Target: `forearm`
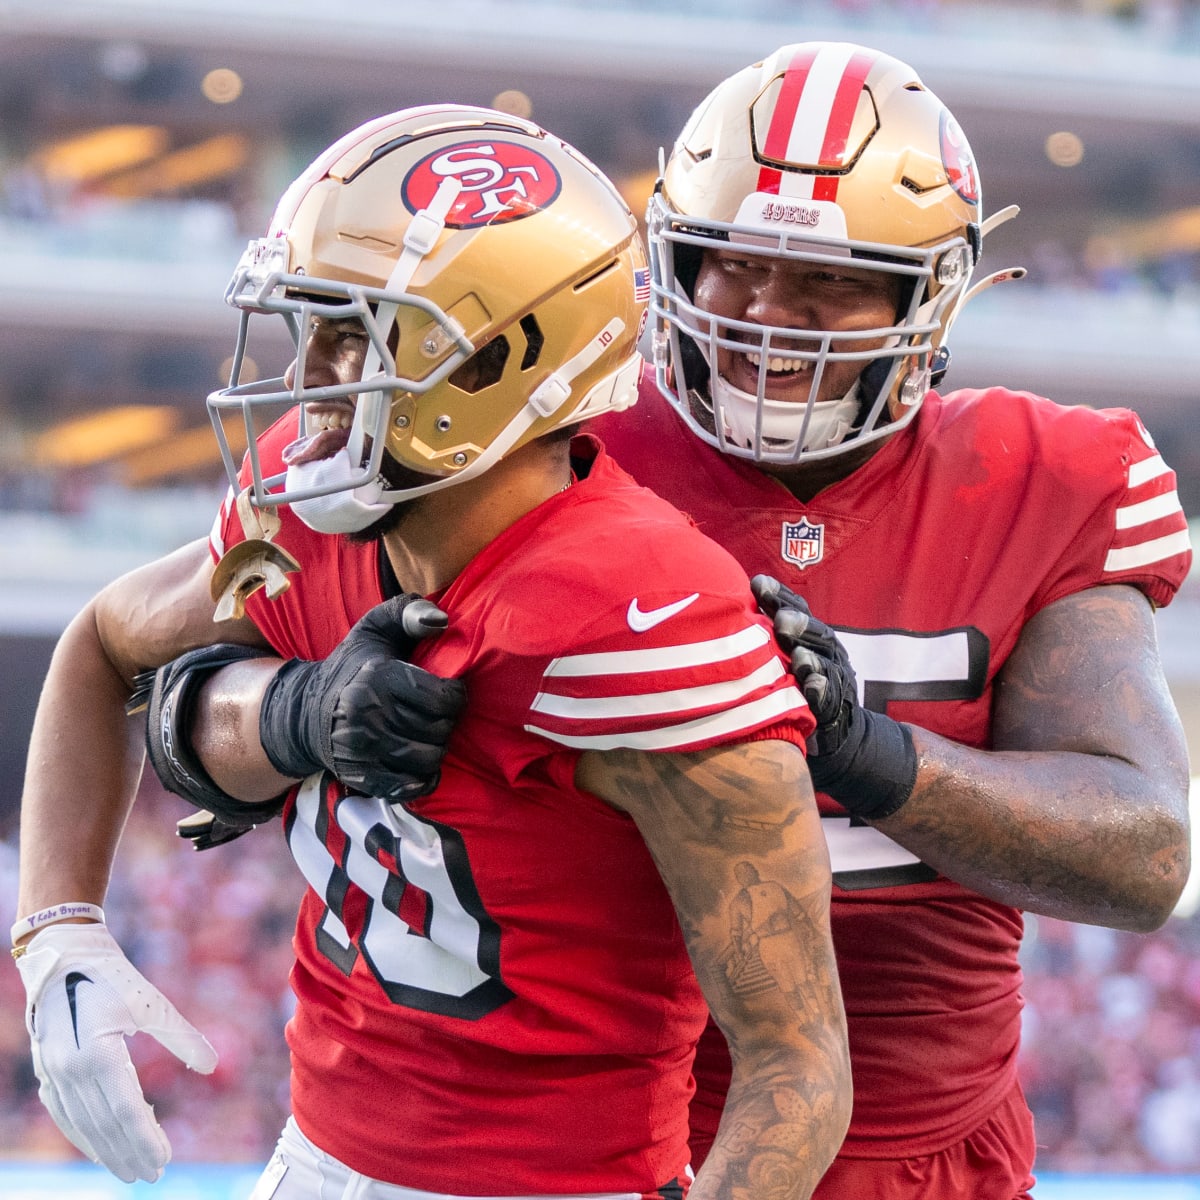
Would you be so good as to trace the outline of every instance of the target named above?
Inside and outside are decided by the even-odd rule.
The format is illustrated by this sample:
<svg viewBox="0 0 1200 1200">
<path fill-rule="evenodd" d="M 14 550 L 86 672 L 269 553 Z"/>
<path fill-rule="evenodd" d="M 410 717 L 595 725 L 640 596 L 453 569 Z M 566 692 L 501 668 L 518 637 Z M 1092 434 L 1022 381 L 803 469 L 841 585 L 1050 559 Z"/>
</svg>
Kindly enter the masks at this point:
<svg viewBox="0 0 1200 1200">
<path fill-rule="evenodd" d="M 733 1071 L 718 1132 L 713 1145 L 689 1193 L 689 1200 L 724 1200 L 737 1195 L 809 1198 L 841 1147 L 849 1117 L 849 1097 L 841 1071 L 813 1073 L 814 1062 L 831 1064 L 843 1061 L 834 1035 L 827 1026 L 813 1029 L 814 1043 L 803 1052 L 788 1054 L 776 1048 L 744 1053 L 731 1043 Z"/>
<path fill-rule="evenodd" d="M 74 620 L 57 646 L 38 705 L 31 736 L 21 808 L 19 914 L 24 915 L 56 903 L 80 901 L 102 904 L 120 834 L 131 807 L 140 775 L 143 753 L 140 721 L 124 716 L 124 705 L 131 687 L 102 652 L 90 608 Z"/>
<path fill-rule="evenodd" d="M 287 790 L 295 780 L 282 775 L 273 767 L 262 746 L 259 730 L 259 717 L 263 694 L 283 661 L 276 658 L 263 658 L 233 664 L 213 673 L 200 689 L 191 730 L 191 746 L 214 783 L 231 796 L 252 803 L 267 801 Z"/>
<path fill-rule="evenodd" d="M 1189 867 L 1188 770 L 1185 737 L 1158 659 L 1152 607 L 1138 590 L 1124 585 L 1098 586 L 1061 598 L 1032 616 L 996 679 L 991 704 L 991 749 L 971 749 L 913 725 L 898 724 L 890 715 L 864 710 L 844 647 L 795 595 L 765 576 L 756 584 L 820 724 L 810 747 L 810 768 L 816 786 L 941 873 L 988 897 L 1026 910 L 1070 920 L 1144 931 L 1158 927 L 1170 914 L 1186 882 Z"/>
<path fill-rule="evenodd" d="M 879 830 L 943 874 L 981 894 L 1028 911 L 1067 920 L 1144 931 L 1158 927 L 1170 913 L 1187 878 L 1189 862 L 1185 764 L 1165 764 L 1162 782 L 1122 759 L 1077 751 L 978 751 L 914 727 L 913 735 L 920 762 L 916 785 L 908 802 L 894 815 L 876 823 Z"/>
<path fill-rule="evenodd" d="M 670 891 L 705 1000 L 728 1042 L 734 1066 L 733 1082 L 714 1147 L 689 1191 L 689 1200 L 727 1200 L 736 1195 L 771 1195 L 783 1200 L 807 1200 L 836 1153 L 850 1118 L 851 1085 L 844 1013 L 829 927 L 829 861 L 804 760 L 796 748 L 768 741 L 682 756 L 614 752 L 584 756 L 576 775 L 582 785 L 634 817 Z M 742 986 L 744 970 L 751 972 L 753 986 Z"/>
<path fill-rule="evenodd" d="M 728 1043 L 732 1064 L 731 1081 L 716 1139 L 689 1193 L 689 1200 L 724 1200 L 741 1195 L 808 1200 L 839 1150 L 850 1119 L 851 1076 L 839 983 L 828 940 L 827 891 L 804 894 L 777 932 L 756 934 L 748 948 L 754 962 L 711 956 L 715 941 L 704 935 L 703 924 L 690 931 L 689 947 L 710 1008 Z M 737 983 L 742 968 L 767 974 L 772 986 L 747 997 Z"/>
<path fill-rule="evenodd" d="M 116 849 L 136 792 L 145 751 L 145 716 L 126 717 L 125 710 L 137 673 L 167 663 L 191 648 L 212 644 L 220 636 L 251 646 L 261 642 L 261 634 L 246 620 L 214 624 L 209 584 L 211 562 L 205 540 L 199 539 L 110 583 L 73 619 L 57 645 L 42 690 L 31 736 L 21 815 L 21 876 L 19 900 L 21 915 L 67 901 L 102 902 Z"/>
</svg>

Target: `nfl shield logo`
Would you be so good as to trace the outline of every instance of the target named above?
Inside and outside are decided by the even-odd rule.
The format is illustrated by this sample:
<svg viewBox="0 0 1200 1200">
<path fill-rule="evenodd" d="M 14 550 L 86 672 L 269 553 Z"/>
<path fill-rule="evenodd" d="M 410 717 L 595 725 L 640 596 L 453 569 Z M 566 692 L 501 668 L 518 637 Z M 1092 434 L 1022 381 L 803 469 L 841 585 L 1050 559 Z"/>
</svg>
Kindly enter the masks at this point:
<svg viewBox="0 0 1200 1200">
<path fill-rule="evenodd" d="M 823 524 L 811 524 L 803 516 L 797 524 L 784 522 L 782 526 L 781 553 L 784 559 L 803 569 L 820 561 L 823 556 Z"/>
</svg>

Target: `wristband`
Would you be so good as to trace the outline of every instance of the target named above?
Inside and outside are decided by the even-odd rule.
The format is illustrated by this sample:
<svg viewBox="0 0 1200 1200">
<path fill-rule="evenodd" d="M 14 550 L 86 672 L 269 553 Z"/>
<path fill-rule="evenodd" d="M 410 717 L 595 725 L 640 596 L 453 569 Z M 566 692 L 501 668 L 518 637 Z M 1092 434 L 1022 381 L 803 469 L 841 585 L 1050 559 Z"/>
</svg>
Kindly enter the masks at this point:
<svg viewBox="0 0 1200 1200">
<path fill-rule="evenodd" d="M 87 917 L 101 924 L 105 924 L 105 914 L 100 906 L 83 902 L 69 902 L 48 907 L 19 920 L 11 928 L 11 939 L 13 943 L 46 925 L 73 918 Z"/>
<path fill-rule="evenodd" d="M 869 821 L 877 821 L 893 815 L 906 803 L 915 787 L 919 763 L 909 726 L 870 710 L 855 707 L 850 724 L 850 734 L 837 750 L 826 755 L 810 754 L 808 759 L 810 774 L 815 788 L 832 797 L 852 814 Z"/>
</svg>

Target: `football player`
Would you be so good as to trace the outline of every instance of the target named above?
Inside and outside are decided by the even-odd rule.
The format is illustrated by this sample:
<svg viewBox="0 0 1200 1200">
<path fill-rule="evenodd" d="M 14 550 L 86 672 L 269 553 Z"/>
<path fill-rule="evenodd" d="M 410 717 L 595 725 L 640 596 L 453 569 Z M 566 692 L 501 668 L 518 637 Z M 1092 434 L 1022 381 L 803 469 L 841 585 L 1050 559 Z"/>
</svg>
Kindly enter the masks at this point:
<svg viewBox="0 0 1200 1200">
<path fill-rule="evenodd" d="M 985 234 L 1016 211 L 985 212 L 976 160 L 958 122 L 908 65 L 865 46 L 813 43 L 786 46 L 718 85 L 682 130 L 649 207 L 654 355 L 634 410 L 602 417 L 589 426 L 630 473 L 689 514 L 747 568 L 820 721 L 808 751 L 834 867 L 833 929 L 851 1036 L 856 1105 L 846 1142 L 816 1194 L 821 1199 L 1014 1200 L 1033 1186 L 1034 1128 L 1018 1082 L 1021 910 L 1137 931 L 1157 928 L 1172 910 L 1188 874 L 1187 751 L 1158 657 L 1152 612 L 1172 599 L 1192 559 L 1173 474 L 1133 411 L 1069 408 L 1007 388 L 933 392 L 949 366 L 948 331 L 971 294 L 1025 274 L 1015 267 L 975 278 Z M 721 1114 L 730 1070 L 724 1041 L 711 1024 L 697 1053 L 692 1162 L 703 1162 Z"/>
<path fill-rule="evenodd" d="M 1130 930 L 1153 930 L 1169 916 L 1188 874 L 1187 750 L 1156 651 L 1153 610 L 1171 601 L 1192 559 L 1173 474 L 1134 412 L 1070 407 L 1001 387 L 939 393 L 951 324 L 973 292 L 1024 272 L 1003 269 L 973 282 L 986 233 L 1011 212 L 987 213 L 971 148 L 953 116 L 907 64 L 861 45 L 813 43 L 786 46 L 721 83 L 697 108 L 678 138 L 648 208 L 654 355 L 636 408 L 593 425 L 622 467 L 691 516 L 746 567 L 785 644 L 819 721 L 808 755 L 832 858 L 834 936 L 849 1024 L 856 1099 L 848 1137 L 816 1195 L 823 1200 L 1014 1200 L 1033 1185 L 1034 1133 L 1017 1078 L 1022 910 Z M 700 1162 L 720 1115 L 725 1075 L 720 1034 L 711 1029 L 696 1059 L 695 1162 Z"/>
<path fill-rule="evenodd" d="M 377 118 L 328 148 L 283 196 L 266 237 L 250 244 L 226 296 L 244 318 L 230 387 L 213 397 L 214 420 L 266 426 L 239 473 L 210 540 L 187 548 L 103 590 L 63 635 L 37 714 L 22 821 L 21 919 L 13 930 L 41 1096 L 65 1135 L 124 1180 L 157 1178 L 170 1152 L 131 1066 L 124 1037 L 148 1031 L 197 1071 L 214 1069 L 213 1048 L 127 960 L 103 924 L 102 901 L 140 757 L 122 715 L 137 674 L 152 666 L 147 735 L 155 767 L 174 790 L 216 815 L 201 837 L 219 841 L 282 810 L 288 844 L 308 884 L 295 930 L 295 1013 L 289 1024 L 293 1113 L 255 1195 L 290 1200 L 317 1196 L 681 1198 L 689 1188 L 688 1108 L 693 1050 L 710 1009 L 733 1047 L 733 1080 L 722 1130 L 690 1194 L 808 1197 L 845 1132 L 850 1096 L 845 1027 L 828 923 L 829 863 L 802 749 L 815 724 L 736 561 L 571 427 L 637 398 L 646 262 L 634 218 L 611 184 L 575 150 L 532 124 L 489 110 L 437 105 Z M 730 937 L 748 869 L 788 907 L 767 959 Z M 280 378 L 240 383 L 247 332 L 277 313 L 296 331 L 297 360 Z"/>
</svg>

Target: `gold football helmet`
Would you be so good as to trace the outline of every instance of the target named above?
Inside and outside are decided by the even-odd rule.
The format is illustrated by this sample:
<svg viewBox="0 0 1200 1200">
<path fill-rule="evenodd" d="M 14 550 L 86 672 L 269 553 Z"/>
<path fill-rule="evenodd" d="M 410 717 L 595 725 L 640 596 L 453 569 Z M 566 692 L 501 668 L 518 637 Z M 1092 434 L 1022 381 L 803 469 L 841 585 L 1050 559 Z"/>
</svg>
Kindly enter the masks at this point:
<svg viewBox="0 0 1200 1200">
<path fill-rule="evenodd" d="M 319 156 L 282 196 L 266 237 L 250 242 L 225 296 L 242 314 L 229 385 L 208 397 L 227 472 L 236 480 L 237 466 L 222 425 L 231 413 L 245 417 L 255 504 L 277 506 L 348 491 L 373 510 L 477 476 L 509 452 L 540 435 L 635 401 L 640 362 L 636 346 L 645 321 L 650 277 L 635 218 L 611 182 L 578 151 L 532 123 L 488 109 L 448 105 L 410 109 L 379 118 L 351 132 Z M 339 471 L 264 477 L 254 441 L 261 421 L 298 406 L 298 436 L 307 435 L 305 403 L 355 403 Z M 313 318 L 359 321 L 370 342 L 360 380 L 344 385 L 305 387 L 305 333 Z M 282 313 L 291 328 L 297 354 L 293 376 L 241 384 L 251 316 Z M 391 473 L 414 484 L 399 487 L 381 478 L 384 450 L 406 471 Z"/>
<path fill-rule="evenodd" d="M 679 136 L 650 201 L 647 216 L 653 283 L 653 350 L 658 386 L 698 436 L 732 455 L 783 464 L 834 455 L 903 427 L 948 365 L 947 331 L 968 297 L 992 282 L 1025 274 L 1020 268 L 996 273 L 967 291 L 988 228 L 1015 214 L 1014 207 L 983 223 L 979 178 L 970 148 L 955 119 L 909 66 L 885 54 L 850 44 L 817 42 L 786 46 L 721 83 L 697 108 Z M 894 324 L 863 331 L 805 329 L 723 318 L 695 304 L 694 288 L 704 250 L 715 245 L 772 259 L 881 272 L 901 279 Z M 811 377 L 807 403 L 769 398 L 770 373 L 788 366 L 794 379 L 797 361 Z M 716 368 L 720 350 L 734 350 L 758 364 L 757 394 L 735 386 Z M 821 378 L 829 363 L 860 362 L 859 378 L 846 396 L 818 401 Z M 878 348 L 863 352 L 864 338 Z"/>
</svg>

